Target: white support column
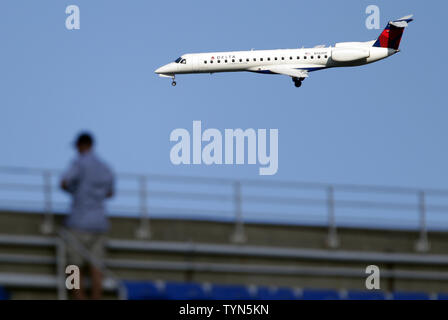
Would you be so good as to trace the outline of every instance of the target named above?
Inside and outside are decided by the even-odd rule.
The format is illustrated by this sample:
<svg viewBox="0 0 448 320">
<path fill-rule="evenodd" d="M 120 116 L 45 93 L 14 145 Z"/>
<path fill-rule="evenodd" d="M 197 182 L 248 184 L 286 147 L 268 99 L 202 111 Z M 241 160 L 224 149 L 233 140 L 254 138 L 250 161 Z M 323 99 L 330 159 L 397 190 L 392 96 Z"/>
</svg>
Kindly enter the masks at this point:
<svg viewBox="0 0 448 320">
<path fill-rule="evenodd" d="M 426 207 L 425 191 L 420 191 L 418 194 L 418 199 L 420 226 L 420 230 L 419 239 L 417 240 L 415 248 L 417 252 L 425 252 L 429 251 L 430 247 L 430 243 L 429 243 L 427 234 Z"/>
<path fill-rule="evenodd" d="M 241 187 L 241 183 L 238 181 L 234 183 L 234 199 L 235 221 L 235 225 L 233 234 L 231 236 L 231 241 L 235 243 L 245 243 L 247 240 L 244 229 L 244 223 L 242 213 L 242 208 Z"/>
<path fill-rule="evenodd" d="M 140 197 L 140 224 L 136 232 L 136 237 L 140 239 L 150 239 L 151 237 L 150 225 L 150 221 L 147 200 L 148 196 L 147 189 L 147 177 L 142 175 L 139 179 Z"/>
<path fill-rule="evenodd" d="M 44 206 L 45 204 L 44 213 L 44 220 L 41 226 L 41 232 L 46 235 L 54 233 L 54 218 L 52 198 L 52 175 L 51 171 L 45 171 L 43 174 L 43 186 Z"/>
<path fill-rule="evenodd" d="M 339 245 L 339 241 L 337 233 L 336 223 L 335 219 L 334 196 L 334 187 L 330 185 L 327 189 L 327 203 L 328 225 L 328 232 L 327 239 L 326 243 L 329 248 L 337 248 Z"/>
<path fill-rule="evenodd" d="M 61 300 L 67 300 L 67 290 L 65 282 L 66 280 L 66 276 L 65 272 L 66 266 L 66 247 L 64 242 L 62 239 L 58 238 L 56 247 L 57 267 L 57 281 L 58 299 Z"/>
</svg>

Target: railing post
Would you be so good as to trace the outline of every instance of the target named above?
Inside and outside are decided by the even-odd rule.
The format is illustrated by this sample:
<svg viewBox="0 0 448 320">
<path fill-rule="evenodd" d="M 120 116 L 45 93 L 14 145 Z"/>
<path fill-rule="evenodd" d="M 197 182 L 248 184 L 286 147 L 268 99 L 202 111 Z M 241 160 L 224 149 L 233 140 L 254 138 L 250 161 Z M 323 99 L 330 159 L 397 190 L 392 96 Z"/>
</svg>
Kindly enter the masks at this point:
<svg viewBox="0 0 448 320">
<path fill-rule="evenodd" d="M 48 235 L 54 232 L 54 216 L 53 212 L 52 193 L 52 174 L 50 170 L 43 172 L 43 184 L 44 206 L 45 206 L 44 211 L 44 220 L 41 226 L 41 232 Z"/>
<path fill-rule="evenodd" d="M 425 252 L 429 251 L 430 247 L 430 243 L 429 243 L 427 234 L 426 215 L 426 209 L 425 192 L 421 190 L 418 194 L 418 199 L 420 226 L 420 233 L 419 238 L 416 243 L 415 249 L 419 252 Z"/>
<path fill-rule="evenodd" d="M 245 243 L 247 240 L 244 229 L 244 223 L 242 213 L 242 208 L 241 187 L 241 183 L 238 181 L 236 181 L 233 186 L 234 190 L 234 200 L 235 220 L 234 232 L 231 236 L 231 241 L 235 243 Z"/>
<path fill-rule="evenodd" d="M 66 270 L 66 249 L 64 241 L 60 238 L 59 239 L 58 237 L 56 246 L 57 266 L 57 280 L 58 286 L 57 284 L 58 292 L 58 299 L 61 300 L 67 300 L 66 277 L 65 268 Z"/>
<path fill-rule="evenodd" d="M 147 191 L 147 177 L 142 175 L 139 179 L 140 189 L 140 215 L 141 217 L 139 226 L 136 232 L 136 237 L 140 239 L 149 239 L 151 236 L 149 215 L 147 201 L 148 194 Z"/>
<path fill-rule="evenodd" d="M 327 246 L 331 248 L 337 248 L 339 245 L 339 241 L 337 233 L 336 223 L 335 219 L 334 196 L 334 187 L 332 186 L 328 186 L 327 189 L 327 203 L 328 225 Z"/>
</svg>

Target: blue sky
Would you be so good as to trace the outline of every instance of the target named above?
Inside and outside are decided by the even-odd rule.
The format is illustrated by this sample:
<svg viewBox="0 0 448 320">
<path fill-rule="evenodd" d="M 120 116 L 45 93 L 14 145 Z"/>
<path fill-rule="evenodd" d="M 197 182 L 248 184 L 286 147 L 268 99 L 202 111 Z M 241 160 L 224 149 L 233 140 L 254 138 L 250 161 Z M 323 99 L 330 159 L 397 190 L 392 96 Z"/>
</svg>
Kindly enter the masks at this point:
<svg viewBox="0 0 448 320">
<path fill-rule="evenodd" d="M 447 50 L 445 14 L 448 7 L 444 2 L 402 1 L 220 1 L 125 1 L 49 0 L 41 1 L 5 0 L 0 3 L 0 36 L 2 43 L 0 54 L 0 103 L 2 110 L 0 121 L 0 165 L 63 168 L 74 155 L 70 142 L 81 128 L 93 131 L 98 139 L 98 153 L 118 171 L 262 179 L 414 186 L 448 188 L 447 174 L 448 154 L 446 145 L 448 113 L 444 97 L 447 70 L 444 55 Z M 389 20 L 413 13 L 416 19 L 406 31 L 401 46 L 402 52 L 389 59 L 359 68 L 329 70 L 313 73 L 298 90 L 288 77 L 259 75 L 250 73 L 178 76 L 178 87 L 172 88 L 168 79 L 158 78 L 153 71 L 184 53 L 193 52 L 307 47 L 344 41 L 364 41 L 376 39 L 381 30 L 370 30 L 365 27 L 365 7 L 374 3 L 381 8 L 381 29 Z M 173 166 L 169 160 L 170 132 L 176 128 L 191 128 L 193 120 L 202 120 L 204 128 L 279 128 L 279 171 L 274 177 L 258 177 L 258 166 Z M 81 12 L 81 30 L 69 31 L 65 28 L 65 7 L 72 4 L 79 5 Z"/>
</svg>

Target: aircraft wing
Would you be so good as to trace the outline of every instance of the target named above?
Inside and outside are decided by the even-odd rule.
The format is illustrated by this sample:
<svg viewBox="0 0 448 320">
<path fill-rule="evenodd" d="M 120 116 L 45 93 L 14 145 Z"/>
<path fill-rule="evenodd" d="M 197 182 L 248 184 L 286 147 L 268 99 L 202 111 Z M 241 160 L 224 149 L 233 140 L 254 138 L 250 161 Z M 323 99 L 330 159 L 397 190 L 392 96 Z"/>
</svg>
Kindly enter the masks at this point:
<svg viewBox="0 0 448 320">
<path fill-rule="evenodd" d="M 267 69 L 273 73 L 285 75 L 295 78 L 306 78 L 310 75 L 308 75 L 308 71 L 303 69 L 298 69 L 290 67 L 270 67 Z"/>
</svg>

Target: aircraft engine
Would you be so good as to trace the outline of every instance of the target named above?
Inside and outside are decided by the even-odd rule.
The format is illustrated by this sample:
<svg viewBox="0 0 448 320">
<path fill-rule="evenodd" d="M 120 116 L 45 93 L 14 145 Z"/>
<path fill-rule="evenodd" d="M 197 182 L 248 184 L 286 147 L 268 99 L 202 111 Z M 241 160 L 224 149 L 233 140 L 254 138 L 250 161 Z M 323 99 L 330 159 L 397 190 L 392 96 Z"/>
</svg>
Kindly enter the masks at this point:
<svg viewBox="0 0 448 320">
<path fill-rule="evenodd" d="M 336 61 L 337 62 L 349 62 L 367 58 L 370 56 L 370 48 L 359 48 L 339 47 L 332 49 L 332 60 Z"/>
</svg>

